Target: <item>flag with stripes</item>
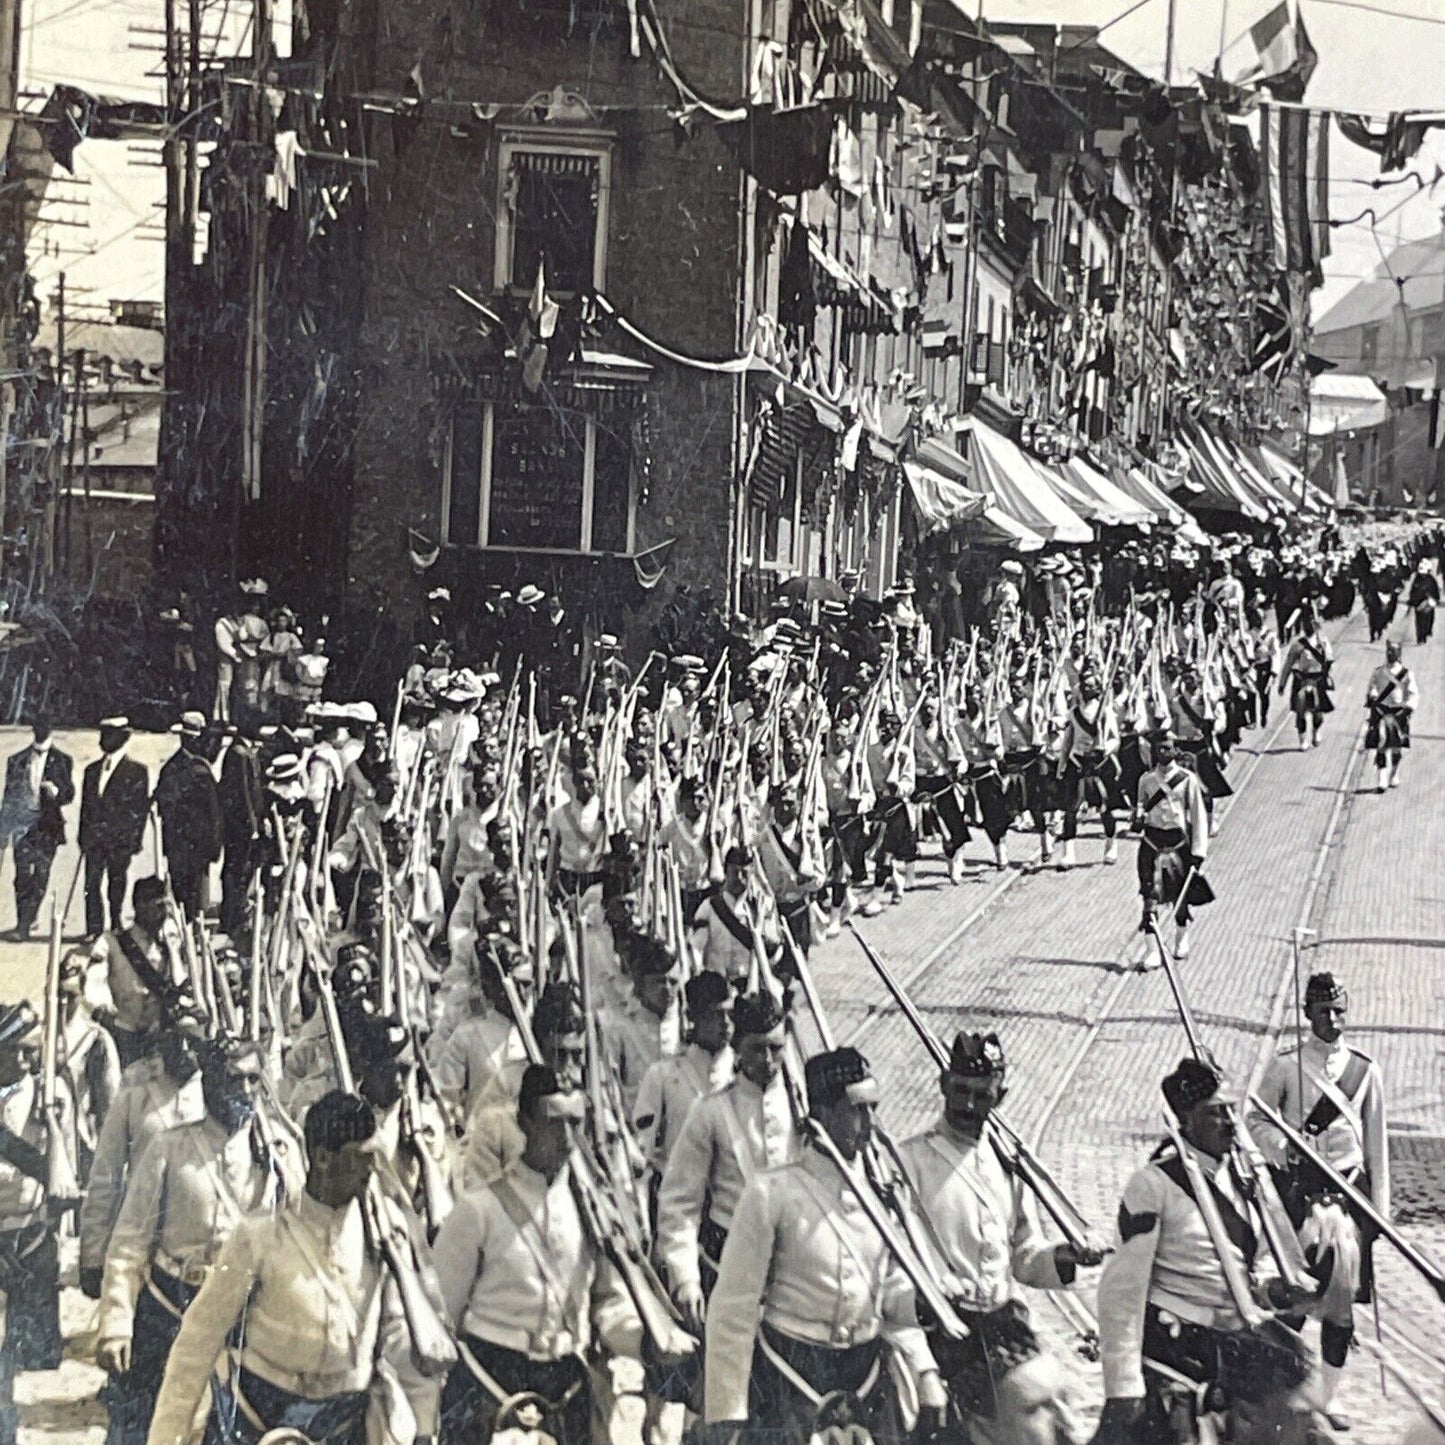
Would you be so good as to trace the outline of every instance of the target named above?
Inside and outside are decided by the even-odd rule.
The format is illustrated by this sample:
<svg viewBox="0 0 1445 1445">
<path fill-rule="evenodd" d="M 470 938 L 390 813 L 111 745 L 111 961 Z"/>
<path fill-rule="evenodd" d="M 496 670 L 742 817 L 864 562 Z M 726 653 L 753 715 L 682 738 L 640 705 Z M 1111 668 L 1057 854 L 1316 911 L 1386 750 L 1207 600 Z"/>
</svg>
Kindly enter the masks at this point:
<svg viewBox="0 0 1445 1445">
<path fill-rule="evenodd" d="M 1260 183 L 1268 217 L 1274 260 L 1285 271 L 1307 275 L 1318 286 L 1322 279 L 1322 264 L 1330 251 L 1328 193 L 1329 145 L 1329 112 L 1266 103 L 1261 106 Z"/>
</svg>

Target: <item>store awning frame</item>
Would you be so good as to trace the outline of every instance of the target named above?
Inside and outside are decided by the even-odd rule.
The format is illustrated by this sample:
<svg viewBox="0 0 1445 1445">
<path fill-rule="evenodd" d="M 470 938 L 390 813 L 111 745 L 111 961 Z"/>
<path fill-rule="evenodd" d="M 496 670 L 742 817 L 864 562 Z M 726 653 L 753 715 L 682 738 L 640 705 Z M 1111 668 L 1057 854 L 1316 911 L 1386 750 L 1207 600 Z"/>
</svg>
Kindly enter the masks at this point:
<svg viewBox="0 0 1445 1445">
<path fill-rule="evenodd" d="M 960 435 L 968 440 L 976 485 L 998 509 L 1047 542 L 1082 546 L 1094 540 L 1094 530 L 1063 501 L 1034 463 L 1019 447 L 974 416 L 966 420 Z"/>
</svg>

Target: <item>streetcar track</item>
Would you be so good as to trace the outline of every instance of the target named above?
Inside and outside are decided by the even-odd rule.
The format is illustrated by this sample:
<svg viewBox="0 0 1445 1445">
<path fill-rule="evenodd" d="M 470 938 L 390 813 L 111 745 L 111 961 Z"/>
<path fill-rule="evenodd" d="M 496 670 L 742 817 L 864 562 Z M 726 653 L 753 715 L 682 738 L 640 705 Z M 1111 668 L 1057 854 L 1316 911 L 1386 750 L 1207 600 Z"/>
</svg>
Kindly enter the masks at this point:
<svg viewBox="0 0 1445 1445">
<path fill-rule="evenodd" d="M 1126 967 L 1111 987 L 1095 1020 L 1089 1025 L 1030 1132 L 1029 1145 L 1037 1150 L 1059 1106 L 1073 1085 L 1076 1076 L 1112 1016 L 1113 1010 L 1128 983 L 1137 975 Z M 1333 807 L 1318 849 L 1300 918 L 1307 919 L 1313 908 L 1318 887 L 1360 757 L 1359 745 L 1364 729 L 1363 723 L 1350 747 Z M 1258 1057 L 1267 1062 L 1277 1040 L 1276 1016 L 1281 1009 L 1292 974 L 1292 964 L 1288 962 Z M 1294 719 L 1286 709 L 1275 726 L 1266 746 L 1259 749 L 1247 776 L 1242 778 L 1232 797 L 1238 798 L 1253 781 L 1263 757 L 1270 755 L 1283 728 Z M 1132 943 L 1119 952 L 1116 962 L 1124 966 L 1136 946 Z M 1336 635 L 1337 642 L 1349 628 L 1351 617 Z M 1256 1070 L 1264 1066 L 1257 1059 Z"/>
<path fill-rule="evenodd" d="M 1042 854 L 1037 858 L 1010 871 L 899 983 L 910 994 L 930 971 L 993 906 L 1020 881 L 1042 870 Z M 1222 823 L 1233 810 L 1235 800 L 1248 788 L 1264 758 L 1272 754 L 1286 724 L 1293 721 L 1292 713 L 1286 707 L 1280 713 L 1268 734 L 1254 750 L 1221 818 Z M 1114 963 L 1125 970 L 1115 982 L 1106 998 L 1099 1018 L 1087 1026 L 1093 1031 L 1103 1025 L 1132 973 L 1128 963 L 1136 945 L 1132 941 L 1115 956 Z M 873 1005 L 848 1040 L 856 1046 L 881 1023 L 894 1016 L 895 1010 L 890 1002 Z M 1073 1061 L 1058 1094 L 1060 1098 L 1082 1058 Z M 1051 1096 L 1044 1116 L 1045 1124 L 1059 1100 Z M 1347 619 L 1336 635 L 1336 641 L 1347 630 L 1352 619 Z"/>
</svg>

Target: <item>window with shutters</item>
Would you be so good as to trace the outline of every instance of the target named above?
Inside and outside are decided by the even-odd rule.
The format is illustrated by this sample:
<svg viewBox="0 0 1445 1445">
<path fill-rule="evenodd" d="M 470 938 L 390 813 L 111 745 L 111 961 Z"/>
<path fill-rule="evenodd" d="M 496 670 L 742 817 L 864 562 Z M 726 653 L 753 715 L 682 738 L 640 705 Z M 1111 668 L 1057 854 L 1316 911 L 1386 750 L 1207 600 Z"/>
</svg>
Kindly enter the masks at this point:
<svg viewBox="0 0 1445 1445">
<path fill-rule="evenodd" d="M 611 159 L 607 142 L 519 138 L 503 140 L 499 149 L 500 192 L 497 225 L 494 284 L 498 290 L 526 294 L 534 288 L 539 265 L 545 263 L 546 288 L 556 299 L 605 287 L 607 222 Z"/>
</svg>

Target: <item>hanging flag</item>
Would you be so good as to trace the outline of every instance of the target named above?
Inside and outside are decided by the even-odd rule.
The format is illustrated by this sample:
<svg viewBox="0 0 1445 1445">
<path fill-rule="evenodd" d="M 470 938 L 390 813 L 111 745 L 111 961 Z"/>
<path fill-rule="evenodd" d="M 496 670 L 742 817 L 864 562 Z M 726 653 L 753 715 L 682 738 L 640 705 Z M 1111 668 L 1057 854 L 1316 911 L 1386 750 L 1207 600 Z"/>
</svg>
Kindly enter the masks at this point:
<svg viewBox="0 0 1445 1445">
<path fill-rule="evenodd" d="M 1292 12 L 1288 0 L 1282 1 L 1250 29 L 1249 36 L 1258 57 L 1257 67 L 1245 78 L 1263 85 L 1278 98 L 1299 102 L 1318 63 L 1318 56 L 1305 28 L 1302 15 Z"/>
<path fill-rule="evenodd" d="M 522 383 L 529 392 L 537 391 L 542 381 L 548 356 L 548 344 L 555 333 L 560 310 L 559 306 L 547 295 L 545 277 L 545 259 L 539 259 L 537 275 L 527 314 L 517 339 L 517 355 L 522 368 Z"/>
<path fill-rule="evenodd" d="M 1268 104 L 1261 106 L 1260 151 L 1260 183 L 1268 217 L 1275 261 L 1284 271 L 1309 276 L 1317 287 L 1322 281 L 1322 264 L 1330 251 L 1328 193 L 1329 170 L 1329 112 Z"/>
</svg>

